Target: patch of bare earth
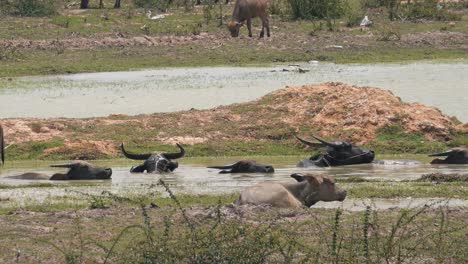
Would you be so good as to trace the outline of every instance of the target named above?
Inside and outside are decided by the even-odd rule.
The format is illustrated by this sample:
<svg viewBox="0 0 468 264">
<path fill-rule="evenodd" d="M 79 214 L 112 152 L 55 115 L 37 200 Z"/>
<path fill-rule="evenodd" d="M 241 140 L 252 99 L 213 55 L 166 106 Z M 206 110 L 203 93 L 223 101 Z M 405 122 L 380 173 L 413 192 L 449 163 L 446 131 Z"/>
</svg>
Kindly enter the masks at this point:
<svg viewBox="0 0 468 264">
<path fill-rule="evenodd" d="M 337 44 L 345 49 L 355 49 L 369 47 L 380 47 L 387 45 L 396 45 L 400 47 L 428 47 L 460 49 L 468 49 L 468 34 L 459 32 L 442 31 L 420 32 L 402 35 L 399 41 L 386 42 L 378 41 L 382 36 L 372 32 L 362 35 L 350 34 L 344 30 L 331 35 L 310 35 L 296 34 L 292 39 L 290 33 L 273 31 L 271 38 L 261 39 L 245 37 L 231 38 L 227 31 L 215 32 L 203 32 L 197 35 L 188 33 L 183 35 L 164 34 L 158 35 L 127 35 L 121 32 L 111 33 L 98 33 L 88 36 L 71 33 L 59 39 L 23 39 L 19 38 L 11 39 L 0 39 L 0 48 L 54 50 L 58 47 L 71 50 L 80 50 L 119 47 L 129 47 L 173 46 L 187 44 L 199 44 L 211 49 L 216 49 L 228 45 L 248 45 L 257 49 L 263 49 L 267 48 L 281 50 L 295 49 L 313 51 L 335 50 Z"/>
<path fill-rule="evenodd" d="M 110 138 L 106 138 L 106 134 L 146 142 L 150 140 L 171 144 L 178 142 L 185 144 L 201 144 L 209 142 L 222 142 L 227 140 L 250 141 L 278 141 L 289 137 L 296 132 L 306 134 L 313 132 L 321 137 L 345 139 L 355 143 L 365 144 L 375 138 L 379 130 L 385 127 L 395 125 L 402 127 L 404 131 L 421 133 L 429 140 L 449 139 L 455 131 L 466 132 L 468 124 L 462 124 L 456 119 L 443 114 L 439 109 L 418 103 L 406 103 L 389 91 L 371 87 L 363 87 L 331 82 L 321 84 L 286 88 L 275 91 L 255 101 L 219 107 L 207 110 L 192 110 L 173 113 L 163 113 L 133 116 L 121 115 L 113 115 L 106 117 L 82 119 L 52 119 L 20 118 L 0 120 L 4 127 L 6 142 L 20 143 L 30 141 L 40 141 L 61 138 L 65 139 L 63 146 L 45 150 L 45 155 L 81 149 L 109 155 L 115 154 L 120 143 Z"/>
</svg>

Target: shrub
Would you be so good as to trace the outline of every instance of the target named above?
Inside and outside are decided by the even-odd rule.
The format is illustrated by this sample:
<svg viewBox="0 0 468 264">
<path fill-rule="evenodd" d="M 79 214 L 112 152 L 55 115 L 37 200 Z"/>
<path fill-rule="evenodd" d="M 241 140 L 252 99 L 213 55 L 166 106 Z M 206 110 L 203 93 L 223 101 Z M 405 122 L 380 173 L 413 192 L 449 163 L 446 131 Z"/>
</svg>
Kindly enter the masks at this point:
<svg viewBox="0 0 468 264">
<path fill-rule="evenodd" d="M 390 20 L 394 20 L 398 19 L 405 20 L 427 19 L 444 20 L 461 20 L 461 16 L 457 14 L 451 12 L 446 9 L 444 5 L 438 2 L 438 0 L 428 0 L 414 1 L 410 3 L 401 4 L 399 0 L 388 0 L 388 4 L 389 14 Z"/>
<path fill-rule="evenodd" d="M 58 6 L 56 0 L 15 0 L 10 5 L 11 7 L 9 13 L 13 15 L 34 17 L 49 16 L 57 14 Z"/>
<path fill-rule="evenodd" d="M 271 0 L 269 5 L 268 6 L 268 12 L 272 15 L 276 15 L 280 17 L 282 19 L 287 19 L 291 17 L 291 8 L 287 0 Z"/>
<path fill-rule="evenodd" d="M 345 4 L 344 0 L 288 0 L 291 8 L 291 14 L 293 19 L 304 19 L 308 20 L 315 19 L 335 19 L 339 18 L 343 16 L 345 12 Z"/>
<path fill-rule="evenodd" d="M 363 2 L 359 1 L 348 1 L 346 10 L 345 15 L 346 21 L 346 25 L 349 27 L 358 26 L 363 18 L 365 14 L 365 11 L 363 7 Z"/>
<path fill-rule="evenodd" d="M 134 0 L 133 2 L 135 6 L 135 7 L 144 8 L 155 8 L 163 12 L 164 12 L 168 9 L 172 2 L 171 0 Z"/>
</svg>

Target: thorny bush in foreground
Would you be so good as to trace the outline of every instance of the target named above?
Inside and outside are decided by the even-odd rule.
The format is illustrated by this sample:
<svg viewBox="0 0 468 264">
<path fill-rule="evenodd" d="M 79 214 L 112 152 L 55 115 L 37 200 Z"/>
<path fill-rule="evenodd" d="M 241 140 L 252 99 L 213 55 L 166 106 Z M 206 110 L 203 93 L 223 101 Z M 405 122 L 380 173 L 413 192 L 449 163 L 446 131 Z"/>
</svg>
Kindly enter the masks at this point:
<svg viewBox="0 0 468 264">
<path fill-rule="evenodd" d="M 427 263 L 461 263 L 467 259 L 466 231 L 466 220 L 452 216 L 456 210 L 450 209 L 443 202 L 428 204 L 418 208 L 383 211 L 374 210 L 369 205 L 364 212 L 354 213 L 342 210 L 308 209 L 276 209 L 268 207 L 221 205 L 207 207 L 183 207 L 177 197 L 165 182 L 160 180 L 160 184 L 169 195 L 174 204 L 168 208 L 158 208 L 152 204 L 156 209 L 148 209 L 148 196 L 139 200 L 120 197 L 105 192 L 105 199 L 111 199 L 115 203 L 123 203 L 137 205 L 141 212 L 141 224 L 128 225 L 108 242 L 87 241 L 78 233 L 74 238 L 80 240 L 77 247 L 63 248 L 49 241 L 38 241 L 53 247 L 59 251 L 68 263 L 86 262 L 95 258 L 104 263 L 286 263 Z M 96 252 L 96 246 L 102 251 Z"/>
</svg>

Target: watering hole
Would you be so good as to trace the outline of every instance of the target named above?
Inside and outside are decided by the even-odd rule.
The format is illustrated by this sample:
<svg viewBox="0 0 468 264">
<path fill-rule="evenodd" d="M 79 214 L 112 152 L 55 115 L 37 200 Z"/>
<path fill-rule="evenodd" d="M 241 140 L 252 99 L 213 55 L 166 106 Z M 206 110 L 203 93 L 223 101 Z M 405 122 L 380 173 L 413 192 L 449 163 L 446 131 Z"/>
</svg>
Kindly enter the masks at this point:
<svg viewBox="0 0 468 264">
<path fill-rule="evenodd" d="M 467 173 L 468 169 L 467 165 L 442 165 L 434 166 L 429 164 L 411 165 L 388 165 L 366 164 L 327 168 L 296 168 L 295 163 L 302 157 L 254 157 L 259 162 L 265 164 L 272 164 L 275 168 L 275 174 L 241 174 L 218 174 L 218 170 L 205 168 L 208 166 L 228 164 L 240 159 L 232 158 L 186 158 L 173 173 L 161 175 L 157 174 L 132 174 L 128 172 L 132 164 L 127 160 L 96 162 L 103 166 L 111 166 L 113 170 L 112 180 L 102 181 L 76 181 L 62 182 L 19 180 L 10 179 L 6 177 L 32 171 L 50 174 L 58 171 L 52 169 L 43 161 L 35 163 L 27 162 L 16 162 L 0 172 L 0 184 L 5 186 L 38 183 L 54 183 L 49 187 L 7 188 L 0 189 L 0 200 L 8 201 L 3 204 L 13 203 L 21 207 L 34 202 L 44 203 L 54 197 L 70 197 L 66 200 L 81 196 L 84 193 L 99 194 L 103 191 L 109 191 L 118 195 L 139 195 L 156 191 L 164 193 L 162 187 L 151 187 L 157 184 L 159 179 L 163 179 L 175 193 L 204 194 L 213 194 L 237 192 L 246 187 L 262 181 L 291 181 L 290 174 L 298 172 L 324 173 L 338 177 L 358 176 L 367 179 L 376 179 L 390 181 L 411 180 L 416 179 L 427 173 Z M 342 207 L 349 210 L 365 210 L 367 205 L 383 209 L 420 206 L 427 202 L 443 201 L 440 199 L 403 199 L 348 199 L 343 202 L 319 203 L 315 207 L 331 208 Z M 468 200 L 458 199 L 452 199 L 448 202 L 448 206 L 468 206 Z"/>
<path fill-rule="evenodd" d="M 462 61 L 442 63 L 420 62 L 405 64 L 376 64 L 368 65 L 350 64 L 346 65 L 312 62 L 300 65 L 307 73 L 298 73 L 292 66 L 252 67 L 221 67 L 175 68 L 121 72 L 88 73 L 56 76 L 24 77 L 10 79 L 0 79 L 0 117 L 84 117 L 105 116 L 111 114 L 125 114 L 132 115 L 145 113 L 168 112 L 192 109 L 205 109 L 217 106 L 253 100 L 274 90 L 293 85 L 314 84 L 329 81 L 336 81 L 365 86 L 371 86 L 390 90 L 406 102 L 418 102 L 437 107 L 450 116 L 455 116 L 463 122 L 467 122 L 468 88 L 468 62 Z"/>
</svg>

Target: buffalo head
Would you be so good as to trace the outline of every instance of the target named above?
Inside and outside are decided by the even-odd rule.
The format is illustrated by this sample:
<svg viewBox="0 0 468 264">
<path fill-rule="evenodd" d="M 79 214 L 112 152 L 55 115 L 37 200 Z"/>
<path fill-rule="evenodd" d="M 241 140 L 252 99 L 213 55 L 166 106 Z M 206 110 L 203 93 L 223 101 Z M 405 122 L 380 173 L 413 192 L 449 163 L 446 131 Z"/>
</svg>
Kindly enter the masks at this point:
<svg viewBox="0 0 468 264">
<path fill-rule="evenodd" d="M 332 201 L 342 201 L 346 198 L 347 192 L 337 186 L 334 181 L 333 177 L 326 175 L 321 175 L 303 174 L 295 173 L 290 176 L 300 183 L 306 183 L 302 192 L 303 196 L 302 201 L 308 208 L 313 205 L 319 201 L 323 201 L 327 202 Z"/>
<path fill-rule="evenodd" d="M 74 161 L 69 163 L 63 164 L 59 164 L 51 165 L 51 167 L 66 168 L 70 169 L 66 174 L 58 173 L 54 174 L 49 180 L 92 180 L 99 179 L 103 180 L 106 179 L 110 179 L 112 174 L 112 169 L 110 168 L 98 167 L 84 161 Z"/>
<path fill-rule="evenodd" d="M 464 146 L 462 147 L 454 148 L 442 153 L 437 153 L 429 155 L 431 157 L 446 157 L 445 159 L 441 159 L 437 158 L 431 161 L 431 164 L 468 164 L 468 146 Z"/>
<path fill-rule="evenodd" d="M 185 153 L 185 151 L 180 144 L 176 144 L 180 151 L 179 153 L 163 153 L 155 152 L 151 153 L 139 154 L 131 153 L 125 150 L 123 142 L 121 145 L 121 149 L 123 153 L 127 158 L 135 160 L 144 160 L 143 164 L 137 165 L 131 168 L 130 172 L 137 173 L 145 172 L 146 171 L 150 173 L 157 172 L 162 173 L 167 172 L 171 172 L 178 168 L 178 161 L 172 161 L 172 159 L 177 159 L 183 157 Z"/>
<path fill-rule="evenodd" d="M 235 21 L 230 21 L 227 26 L 230 32 L 232 37 L 238 37 L 239 35 L 240 28 L 243 24 L 241 22 Z"/>
<path fill-rule="evenodd" d="M 328 142 L 315 136 L 313 136 L 319 143 L 315 142 L 311 142 L 300 138 L 296 136 L 299 141 L 307 145 L 315 148 L 320 147 L 326 147 L 325 153 L 318 154 L 313 156 L 298 163 L 297 167 L 306 167 L 312 165 L 322 167 L 336 166 L 347 165 L 369 163 L 373 161 L 375 155 L 374 151 L 370 150 L 360 147 L 354 146 L 347 142 L 338 141 Z"/>
</svg>

